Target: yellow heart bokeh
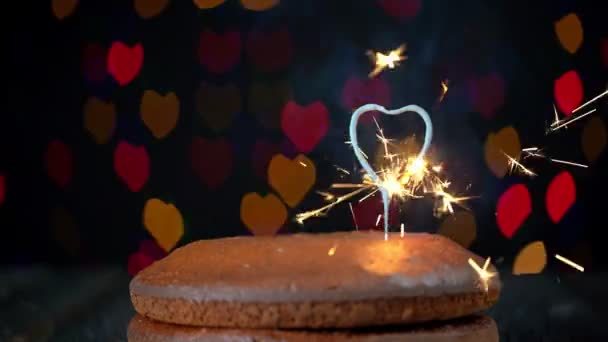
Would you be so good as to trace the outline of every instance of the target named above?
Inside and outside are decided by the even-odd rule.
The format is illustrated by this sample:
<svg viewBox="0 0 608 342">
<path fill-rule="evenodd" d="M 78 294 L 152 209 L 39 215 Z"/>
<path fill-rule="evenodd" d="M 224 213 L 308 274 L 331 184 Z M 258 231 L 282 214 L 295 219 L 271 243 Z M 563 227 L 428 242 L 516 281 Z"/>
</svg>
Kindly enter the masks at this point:
<svg viewBox="0 0 608 342">
<path fill-rule="evenodd" d="M 243 7 L 249 10 L 258 11 L 264 11 L 274 7 L 280 3 L 280 0 L 241 0 L 241 3 Z"/>
<path fill-rule="evenodd" d="M 208 9 L 216 7 L 224 3 L 227 0 L 194 0 L 194 4 L 200 9 Z"/>
<path fill-rule="evenodd" d="M 78 4 L 78 0 L 52 0 L 52 9 L 53 13 L 57 19 L 61 20 L 66 18 L 70 16 L 75 10 Z"/>
<path fill-rule="evenodd" d="M 241 203 L 240 211 L 241 219 L 248 229 L 255 235 L 274 235 L 280 229 L 287 219 L 287 210 L 279 198 L 273 194 L 269 194 L 263 197 L 256 193 L 248 193 L 243 196 Z"/>
<path fill-rule="evenodd" d="M 158 139 L 164 138 L 166 136 L 175 128 L 178 119 L 180 106 L 179 100 L 174 92 L 170 92 L 163 96 L 152 90 L 146 90 L 142 97 L 140 108 L 140 115 L 145 124 L 154 136 Z"/>
<path fill-rule="evenodd" d="M 110 139 L 114 130 L 116 117 L 116 109 L 114 103 L 107 103 L 95 97 L 91 97 L 85 102 L 84 109 L 84 124 L 85 128 L 91 135 L 97 144 L 106 144 Z"/>
<path fill-rule="evenodd" d="M 536 274 L 542 272 L 545 267 L 547 262 L 547 258 L 545 246 L 542 241 L 535 241 L 524 247 L 518 254 L 513 265 L 513 274 L 517 275 L 526 274 Z"/>
<path fill-rule="evenodd" d="M 202 118 L 204 123 L 209 127 L 218 132 L 222 131 L 229 127 L 233 120 L 235 115 L 241 110 L 241 103 L 240 92 L 237 85 L 229 84 L 218 86 L 203 82 L 197 91 L 196 96 L 196 107 Z"/>
<path fill-rule="evenodd" d="M 555 22 L 554 27 L 557 36 L 563 48 L 567 51 L 572 54 L 578 50 L 582 44 L 583 40 L 583 31 L 582 24 L 578 16 L 574 13 L 570 13 L 562 18 Z"/>
<path fill-rule="evenodd" d="M 268 177 L 269 183 L 274 190 L 278 192 L 287 205 L 293 208 L 301 201 L 314 184 L 316 179 L 316 169 L 314 163 L 304 155 L 300 154 L 295 159 L 291 160 L 281 154 L 276 154 L 271 160 L 268 167 Z"/>
<path fill-rule="evenodd" d="M 521 149 L 520 140 L 517 131 L 511 126 L 506 126 L 496 133 L 490 133 L 487 138 L 485 145 L 485 154 L 484 154 L 486 163 L 490 169 L 498 178 L 502 178 L 506 175 L 510 168 L 509 158 L 505 155 L 508 155 L 518 161 L 521 155 Z"/>
<path fill-rule="evenodd" d="M 152 198 L 147 201 L 144 208 L 143 217 L 143 221 L 144 225 L 148 231 L 154 238 L 157 241 L 158 245 L 168 252 L 173 249 L 184 234 L 184 229 L 182 216 L 179 210 L 172 204 L 168 204 L 157 198 Z"/>
<path fill-rule="evenodd" d="M 134 0 L 134 6 L 137 13 L 141 18 L 146 19 L 152 18 L 160 14 L 168 5 L 170 0 Z"/>
</svg>

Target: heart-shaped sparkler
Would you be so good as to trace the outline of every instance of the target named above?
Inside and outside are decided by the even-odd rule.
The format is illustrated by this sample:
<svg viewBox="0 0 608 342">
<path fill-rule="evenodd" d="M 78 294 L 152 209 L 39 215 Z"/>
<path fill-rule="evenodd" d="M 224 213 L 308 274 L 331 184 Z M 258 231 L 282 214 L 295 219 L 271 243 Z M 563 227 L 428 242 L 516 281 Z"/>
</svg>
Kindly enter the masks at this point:
<svg viewBox="0 0 608 342">
<path fill-rule="evenodd" d="M 359 118 L 366 112 L 374 111 L 378 111 L 384 114 L 391 115 L 399 115 L 406 112 L 415 112 L 423 119 L 426 127 L 425 132 L 424 144 L 417 157 L 418 160 L 423 160 L 432 140 L 432 123 L 429 115 L 424 109 L 416 105 L 409 105 L 396 109 L 388 110 L 382 106 L 375 104 L 367 104 L 358 108 L 352 115 L 349 129 L 350 139 L 355 154 L 360 164 L 369 176 L 373 182 L 377 184 L 382 196 L 384 213 L 384 228 L 385 234 L 388 234 L 389 218 L 390 192 L 382 183 L 376 172 L 371 167 L 358 145 L 357 134 L 356 130 Z"/>
</svg>

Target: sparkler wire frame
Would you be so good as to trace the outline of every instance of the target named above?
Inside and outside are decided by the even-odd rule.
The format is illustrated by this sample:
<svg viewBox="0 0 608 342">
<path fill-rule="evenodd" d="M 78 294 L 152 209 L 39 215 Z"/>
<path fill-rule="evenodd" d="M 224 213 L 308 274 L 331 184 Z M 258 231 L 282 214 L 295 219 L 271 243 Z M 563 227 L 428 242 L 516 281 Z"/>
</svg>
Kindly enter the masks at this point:
<svg viewBox="0 0 608 342">
<path fill-rule="evenodd" d="M 417 105 L 408 105 L 397 109 L 389 110 L 380 105 L 374 104 L 366 104 L 355 110 L 351 118 L 349 129 L 350 141 L 353 147 L 355 156 L 365 171 L 370 177 L 374 183 L 378 184 L 382 196 L 384 213 L 384 228 L 385 234 L 388 234 L 389 222 L 389 216 L 390 196 L 389 191 L 386 187 L 382 186 L 379 177 L 370 165 L 359 147 L 356 128 L 360 117 L 365 113 L 372 111 L 378 111 L 384 114 L 391 115 L 399 115 L 406 112 L 413 112 L 419 115 L 423 120 L 425 124 L 425 135 L 423 147 L 418 154 L 418 159 L 423 159 L 429 149 L 432 138 L 433 132 L 432 122 L 429 115 L 424 109 Z"/>
</svg>

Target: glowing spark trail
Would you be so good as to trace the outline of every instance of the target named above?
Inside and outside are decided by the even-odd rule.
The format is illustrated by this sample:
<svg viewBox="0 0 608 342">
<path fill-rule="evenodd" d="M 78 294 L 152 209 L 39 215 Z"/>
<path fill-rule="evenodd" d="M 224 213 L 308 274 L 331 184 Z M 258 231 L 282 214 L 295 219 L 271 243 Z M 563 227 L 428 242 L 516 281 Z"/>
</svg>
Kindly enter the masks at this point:
<svg viewBox="0 0 608 342">
<path fill-rule="evenodd" d="M 448 87 L 448 81 L 447 79 L 441 82 L 442 92 L 439 99 L 439 102 L 442 102 L 445 96 L 446 95 L 449 88 Z"/>
<path fill-rule="evenodd" d="M 356 219 L 352 206 L 352 205 L 349 201 L 349 205 L 352 217 L 353 217 L 353 221 L 355 225 L 355 227 L 357 231 L 359 230 L 358 227 Z"/>
<path fill-rule="evenodd" d="M 559 122 L 560 124 L 554 127 L 550 127 L 550 131 L 555 131 L 570 124 L 571 123 L 576 121 L 596 111 L 596 109 L 593 109 L 581 115 L 571 119 L 564 122 L 563 123 Z"/>
<path fill-rule="evenodd" d="M 328 252 L 329 257 L 330 256 L 333 256 L 335 254 L 337 246 L 334 246 L 330 248 Z"/>
<path fill-rule="evenodd" d="M 560 254 L 556 254 L 555 257 L 559 260 L 572 267 L 576 269 L 581 272 L 584 272 L 584 268 L 583 267 L 568 259 L 559 255 Z"/>
<path fill-rule="evenodd" d="M 532 177 L 537 176 L 535 173 L 528 169 L 520 163 L 514 158 L 510 156 L 504 152 L 502 152 L 508 159 L 509 160 L 509 164 L 511 167 L 511 172 L 513 172 L 516 168 L 520 169 L 523 174 Z"/>
<path fill-rule="evenodd" d="M 572 111 L 572 113 L 574 113 L 588 105 L 594 102 L 600 98 L 608 94 L 608 88 L 607 90 L 581 105 Z"/>
<path fill-rule="evenodd" d="M 478 274 L 486 292 L 488 291 L 488 283 L 490 279 L 496 275 L 496 273 L 495 272 L 491 272 L 487 270 L 490 264 L 490 258 L 487 258 L 482 268 L 471 258 L 468 258 L 468 262 L 470 265 Z"/>
<path fill-rule="evenodd" d="M 540 150 L 536 147 L 533 147 L 529 148 L 525 148 L 521 150 L 527 155 L 523 158 L 530 157 L 537 157 L 546 159 L 552 162 L 557 163 L 574 166 L 584 168 L 588 168 L 588 165 L 573 162 L 564 160 L 547 157 L 546 155 L 542 154 Z"/>
<path fill-rule="evenodd" d="M 406 50 L 406 45 L 404 44 L 386 54 L 379 52 L 368 51 L 367 54 L 371 57 L 375 64 L 374 70 L 369 74 L 369 78 L 373 78 L 383 71 L 387 67 L 391 69 L 398 65 L 400 61 L 407 59 L 407 56 L 402 56 L 402 53 Z"/>
<path fill-rule="evenodd" d="M 405 230 L 404 223 L 401 223 L 400 230 L 400 237 L 403 238 L 405 234 Z"/>
</svg>

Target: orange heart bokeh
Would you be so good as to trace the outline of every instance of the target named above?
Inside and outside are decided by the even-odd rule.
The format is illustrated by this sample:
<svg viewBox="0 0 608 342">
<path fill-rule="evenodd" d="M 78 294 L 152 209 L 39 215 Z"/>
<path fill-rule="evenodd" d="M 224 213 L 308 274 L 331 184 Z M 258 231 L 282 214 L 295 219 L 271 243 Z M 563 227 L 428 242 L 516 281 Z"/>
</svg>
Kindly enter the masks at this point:
<svg viewBox="0 0 608 342">
<path fill-rule="evenodd" d="M 227 0 L 194 0 L 194 4 L 200 9 L 208 9 L 216 7 L 224 3 Z"/>
<path fill-rule="evenodd" d="M 519 137 L 517 132 L 511 125 L 503 128 L 496 133 L 489 133 L 485 145 L 485 161 L 491 171 L 499 178 L 503 178 L 509 170 L 510 166 L 509 159 L 506 155 L 508 155 L 518 161 L 521 155 L 521 147 Z"/>
<path fill-rule="evenodd" d="M 84 124 L 85 128 L 91 135 L 97 144 L 106 144 L 110 139 L 114 131 L 116 116 L 116 109 L 114 104 L 110 102 L 105 102 L 96 97 L 90 97 L 86 102 L 84 106 Z"/>
<path fill-rule="evenodd" d="M 184 234 L 184 229 L 182 216 L 179 210 L 172 204 L 168 204 L 157 198 L 152 198 L 147 201 L 144 208 L 143 219 L 144 225 L 157 242 L 164 250 L 168 252 L 173 249 Z"/>
<path fill-rule="evenodd" d="M 305 156 L 301 154 L 292 160 L 289 159 L 282 154 L 277 154 L 271 160 L 268 167 L 268 177 L 269 183 L 274 190 L 278 192 L 284 201 L 292 208 L 299 204 L 313 185 L 316 179 L 316 171 L 315 166 L 312 161 Z"/>
<path fill-rule="evenodd" d="M 240 210 L 241 219 L 248 229 L 255 235 L 272 235 L 276 234 L 285 222 L 287 218 L 287 210 L 282 202 L 276 195 L 272 194 L 263 197 L 256 193 L 248 193 L 242 198 Z"/>
<path fill-rule="evenodd" d="M 180 105 L 179 100 L 174 92 L 170 92 L 163 96 L 152 90 L 146 90 L 142 97 L 140 108 L 140 114 L 143 121 L 154 136 L 158 139 L 166 137 L 176 126 L 179 114 Z"/>
</svg>

